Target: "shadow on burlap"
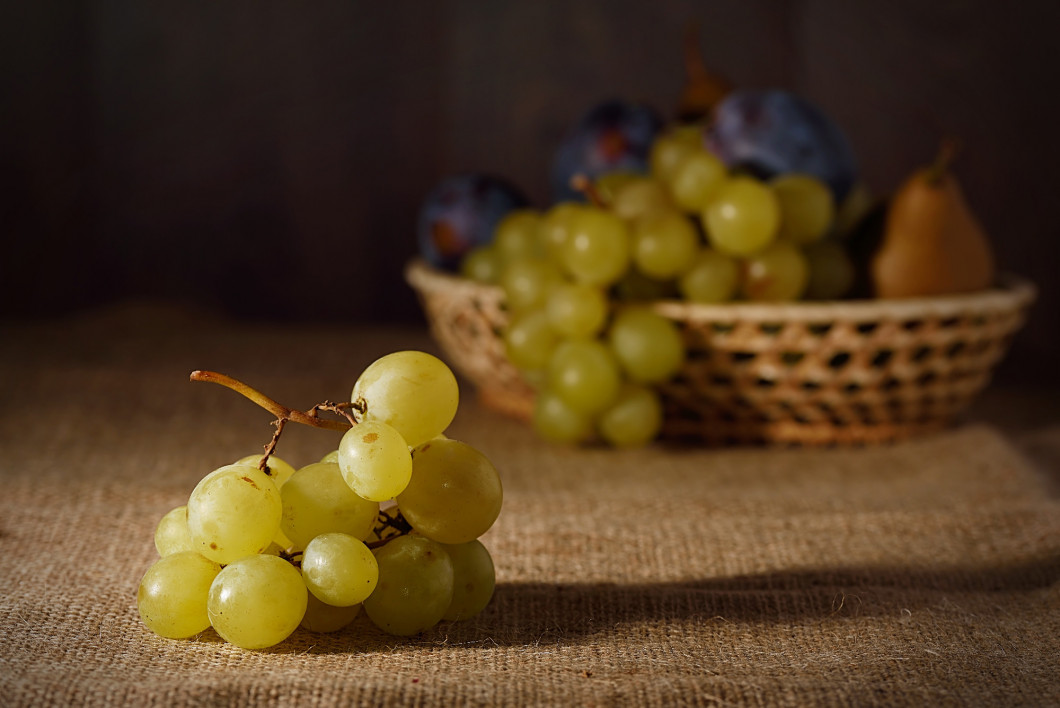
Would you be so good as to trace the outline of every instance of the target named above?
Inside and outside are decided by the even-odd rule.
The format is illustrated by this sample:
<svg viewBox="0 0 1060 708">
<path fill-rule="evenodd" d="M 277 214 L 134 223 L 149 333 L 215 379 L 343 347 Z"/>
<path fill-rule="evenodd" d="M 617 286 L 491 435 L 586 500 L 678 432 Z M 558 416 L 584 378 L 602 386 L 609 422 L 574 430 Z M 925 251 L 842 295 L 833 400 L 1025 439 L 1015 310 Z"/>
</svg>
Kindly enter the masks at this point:
<svg viewBox="0 0 1060 708">
<path fill-rule="evenodd" d="M 178 705 L 516 704 L 809 705 L 1060 705 L 1060 506 L 1042 477 L 994 428 L 972 425 L 903 445 L 861 450 L 711 450 L 657 447 L 624 453 L 543 446 L 521 424 L 498 418 L 467 396 L 450 434 L 484 450 L 501 470 L 507 492 L 503 516 L 483 540 L 497 562 L 498 586 L 491 606 L 471 622 L 444 624 L 412 640 L 388 637 L 361 617 L 339 634 L 315 635 L 301 630 L 272 651 L 245 652 L 224 644 L 210 630 L 190 642 L 159 639 L 142 628 L 134 605 L 138 578 L 154 559 L 153 526 L 165 511 L 184 502 L 195 482 L 213 468 L 254 451 L 269 438 L 268 416 L 228 391 L 185 381 L 192 368 L 214 368 L 242 378 L 298 408 L 346 395 L 358 371 L 377 355 L 399 348 L 430 348 L 422 333 L 399 330 L 360 332 L 243 326 L 166 312 L 136 310 L 58 325 L 9 327 L 0 334 L 0 474 L 0 576 L 5 587 L 0 616 L 0 704 Z M 278 454 L 296 465 L 314 461 L 336 444 L 332 434 L 302 429 L 286 432 Z"/>
</svg>

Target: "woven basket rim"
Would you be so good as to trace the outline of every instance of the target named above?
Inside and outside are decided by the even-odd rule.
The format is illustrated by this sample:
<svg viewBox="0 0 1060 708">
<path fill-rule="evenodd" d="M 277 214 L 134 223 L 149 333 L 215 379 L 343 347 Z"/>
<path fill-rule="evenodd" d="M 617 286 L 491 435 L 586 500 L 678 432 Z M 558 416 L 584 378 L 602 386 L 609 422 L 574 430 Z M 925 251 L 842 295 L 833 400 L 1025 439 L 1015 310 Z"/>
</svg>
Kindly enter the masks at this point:
<svg viewBox="0 0 1060 708">
<path fill-rule="evenodd" d="M 670 318 L 691 321 L 723 321 L 738 320 L 758 322 L 820 322 L 840 320 L 874 321 L 887 319 L 912 320 L 929 317 L 948 318 L 971 312 L 982 313 L 1013 310 L 1030 304 L 1037 298 L 1037 288 L 1030 280 L 1011 273 L 1003 273 L 998 276 L 996 285 L 988 290 L 942 296 L 893 299 L 868 299 L 788 303 L 763 303 L 737 302 L 721 304 L 704 304 L 670 300 L 660 300 L 650 303 L 653 309 Z M 428 292 L 461 290 L 503 300 L 503 291 L 499 286 L 480 283 L 436 269 L 419 257 L 409 262 L 405 271 L 406 280 L 416 289 Z"/>
</svg>

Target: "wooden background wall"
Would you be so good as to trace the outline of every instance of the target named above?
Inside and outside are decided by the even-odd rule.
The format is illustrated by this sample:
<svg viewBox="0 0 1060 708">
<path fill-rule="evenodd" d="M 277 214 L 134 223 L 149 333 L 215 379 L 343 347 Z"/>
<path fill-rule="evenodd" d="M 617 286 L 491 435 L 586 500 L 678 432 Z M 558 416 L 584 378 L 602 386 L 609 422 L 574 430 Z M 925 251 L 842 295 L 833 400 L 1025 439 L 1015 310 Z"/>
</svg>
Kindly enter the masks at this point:
<svg viewBox="0 0 1060 708">
<path fill-rule="evenodd" d="M 127 297 L 177 299 L 242 317 L 358 321 L 418 321 L 419 309 L 399 273 L 414 250 L 413 230 L 418 203 L 437 179 L 461 169 L 504 173 L 543 205 L 551 154 L 568 124 L 598 99 L 616 95 L 671 107 L 682 82 L 678 41 L 688 20 L 698 21 L 707 63 L 742 87 L 788 87 L 821 104 L 849 133 L 869 183 L 883 193 L 932 155 L 942 134 L 960 135 L 966 148 L 956 169 L 971 201 L 993 237 L 1002 267 L 1034 278 L 1042 290 L 1030 327 L 1019 337 L 1010 368 L 1046 375 L 1060 355 L 1060 292 L 1055 274 L 1060 258 L 1057 34 L 1060 4 L 898 0 L 872 3 L 841 0 L 610 0 L 511 2 L 481 0 L 393 3 L 327 0 L 311 3 L 246 0 L 235 2 L 72 0 L 65 2 L 6 3 L 0 14 L 0 275 L 6 295 L 0 302 L 3 318 L 55 316 Z"/>
</svg>

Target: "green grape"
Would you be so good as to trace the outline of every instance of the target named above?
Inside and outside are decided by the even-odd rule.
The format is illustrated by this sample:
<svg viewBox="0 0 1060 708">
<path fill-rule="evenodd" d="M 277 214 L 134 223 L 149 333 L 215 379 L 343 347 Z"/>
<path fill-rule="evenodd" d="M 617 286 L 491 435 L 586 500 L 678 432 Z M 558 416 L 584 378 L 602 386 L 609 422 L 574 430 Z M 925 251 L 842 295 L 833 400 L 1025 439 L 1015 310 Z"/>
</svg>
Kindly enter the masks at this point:
<svg viewBox="0 0 1060 708">
<path fill-rule="evenodd" d="M 727 180 L 728 171 L 724 163 L 711 153 L 703 149 L 690 152 L 684 156 L 675 168 L 670 178 L 669 183 L 674 202 L 680 209 L 690 213 L 697 213 L 705 209 Z"/>
<path fill-rule="evenodd" d="M 177 639 L 191 637 L 207 629 L 210 625 L 207 609 L 207 599 L 212 583 L 222 567 L 195 552 L 183 551 L 167 555 L 159 559 L 147 570 L 138 587 L 137 602 L 140 615 L 148 629 L 162 637 Z"/>
<path fill-rule="evenodd" d="M 295 468 L 284 460 L 272 454 L 268 460 L 266 473 L 269 475 L 277 487 L 281 487 L 295 472 Z M 233 464 L 245 464 L 258 467 L 261 459 L 263 455 L 249 455 L 238 460 Z"/>
<path fill-rule="evenodd" d="M 494 233 L 493 246 L 502 264 L 543 256 L 539 234 L 541 215 L 533 209 L 515 209 L 508 213 L 498 224 Z"/>
<path fill-rule="evenodd" d="M 457 411 L 459 396 L 457 381 L 451 370 L 439 359 L 427 353 L 416 351 L 402 351 L 383 356 L 366 368 L 356 382 L 351 395 L 352 402 L 362 398 L 367 404 L 366 418 L 384 422 L 395 428 L 412 448 L 443 432 L 451 422 Z"/>
<path fill-rule="evenodd" d="M 226 564 L 243 557 L 262 552 L 275 537 L 280 527 L 281 507 L 280 492 L 271 478 L 254 466 L 237 464 L 221 467 L 203 478 L 191 493 L 187 507 L 187 520 L 189 532 L 196 550 L 209 559 L 222 564 Z"/>
<path fill-rule="evenodd" d="M 615 447 L 632 447 L 644 445 L 653 440 L 659 433 L 663 420 L 663 409 L 657 393 L 648 387 L 634 384 L 625 384 L 613 405 L 603 412 L 598 422 L 598 428 L 602 438 Z"/>
<path fill-rule="evenodd" d="M 672 299 L 678 297 L 678 291 L 673 280 L 661 280 L 649 277 L 637 269 L 630 269 L 615 285 L 613 291 L 616 298 L 622 301 L 646 302 L 665 299 Z"/>
<path fill-rule="evenodd" d="M 803 251 L 807 261 L 809 272 L 805 298 L 815 300 L 833 300 L 840 299 L 847 295 L 853 286 L 856 274 L 854 265 L 843 246 L 835 241 L 826 240 L 806 247 Z"/>
<path fill-rule="evenodd" d="M 776 196 L 780 211 L 779 238 L 800 245 L 805 245 L 821 240 L 829 230 L 835 217 L 835 206 L 831 190 L 821 181 L 808 175 L 798 174 L 787 174 L 774 179 L 770 184 Z"/>
<path fill-rule="evenodd" d="M 621 380 L 619 365 L 612 351 L 599 340 L 569 340 L 559 343 L 551 358 L 547 370 L 547 386 L 576 411 L 584 415 L 592 416 L 602 411 L 612 403 L 618 392 Z"/>
<path fill-rule="evenodd" d="M 301 564 L 303 578 L 310 593 L 329 605 L 341 607 L 359 604 L 374 591 L 378 578 L 378 567 L 375 557 L 362 540 L 344 533 L 324 533 L 313 538 L 305 548 Z"/>
<path fill-rule="evenodd" d="M 546 304 L 547 320 L 552 329 L 560 335 L 573 338 L 593 337 L 601 331 L 606 322 L 609 310 L 607 295 L 599 288 L 582 284 L 567 283 L 556 286 L 550 293 Z"/>
<path fill-rule="evenodd" d="M 803 294 L 808 282 L 808 266 L 806 258 L 798 247 L 788 242 L 782 241 L 776 243 L 747 260 L 744 265 L 742 288 L 743 295 L 748 299 L 754 301 L 787 301 L 798 300 Z"/>
<path fill-rule="evenodd" d="M 154 541 L 157 552 L 162 557 L 175 553 L 187 551 L 197 551 L 197 546 L 192 542 L 187 522 L 187 506 L 179 506 L 166 513 L 155 528 Z"/>
<path fill-rule="evenodd" d="M 703 138 L 702 129 L 698 126 L 681 126 L 670 130 L 656 138 L 652 145 L 650 155 L 650 162 L 652 174 L 658 178 L 669 182 L 682 160 L 689 155 L 703 150 Z"/>
<path fill-rule="evenodd" d="M 604 173 L 595 177 L 593 185 L 605 203 L 611 203 L 615 198 L 617 193 L 623 189 L 629 184 L 637 180 L 641 177 L 638 173 L 624 170 L 618 170 Z"/>
<path fill-rule="evenodd" d="M 254 555 L 242 558 L 226 566 L 218 573 L 209 590 L 207 606 L 210 623 L 218 634 L 226 641 L 244 649 L 262 649 L 281 643 L 299 626 L 306 612 L 308 591 L 298 570 L 286 560 L 270 555 Z"/>
<path fill-rule="evenodd" d="M 572 218 L 572 227 L 561 253 L 561 265 L 577 282 L 597 286 L 607 286 L 618 280 L 628 270 L 630 259 L 630 237 L 627 227 L 621 218 L 605 210 L 593 207 L 585 207 Z"/>
<path fill-rule="evenodd" d="M 375 523 L 379 506 L 377 502 L 368 500 L 355 493 L 346 482 L 338 463 L 311 463 L 299 469 L 281 489 L 282 507 L 281 528 L 290 541 L 288 545 L 304 550 L 316 536 L 327 533 L 340 532 L 361 540 L 368 537 Z M 351 430 L 360 430 L 360 424 Z"/>
<path fill-rule="evenodd" d="M 481 536 L 493 525 L 501 510 L 503 492 L 500 478 L 495 467 L 483 454 L 470 445 L 454 440 L 433 440 L 415 449 L 413 455 L 413 474 L 410 483 L 397 498 L 398 507 L 406 519 L 418 533 L 442 543 L 455 544 L 468 542 Z"/>
<path fill-rule="evenodd" d="M 490 554 L 480 541 L 475 540 L 464 544 L 454 545 L 443 545 L 453 564 L 454 586 L 452 601 L 442 618 L 451 621 L 468 619 L 480 613 L 488 604 L 493 594 L 495 586 L 495 568 Z"/>
<path fill-rule="evenodd" d="M 452 601 L 454 576 L 452 561 L 441 544 L 421 536 L 405 535 L 394 539 L 375 551 L 379 569 L 379 580 L 375 591 L 364 601 L 363 606 L 370 620 L 382 630 L 393 635 L 410 636 L 430 629 L 442 619 Z"/>
<path fill-rule="evenodd" d="M 337 631 L 350 624 L 361 611 L 361 604 L 344 607 L 339 607 L 328 605 L 317 598 L 310 592 L 307 597 L 307 605 L 305 614 L 302 619 L 300 625 L 303 629 L 318 633 L 328 633 Z"/>
<path fill-rule="evenodd" d="M 648 177 L 636 177 L 631 180 L 616 190 L 610 202 L 610 208 L 615 214 L 628 221 L 632 221 L 641 217 L 660 211 L 669 211 L 675 207 L 665 185 L 655 179 Z"/>
<path fill-rule="evenodd" d="M 478 282 L 486 284 L 495 284 L 499 282 L 502 269 L 502 262 L 499 254 L 495 248 L 487 245 L 474 248 L 465 255 L 460 266 L 460 272 L 463 277 Z"/>
<path fill-rule="evenodd" d="M 739 282 L 739 265 L 734 259 L 710 248 L 703 248 L 697 253 L 690 267 L 679 279 L 678 286 L 683 298 L 693 303 L 724 303 L 734 298 Z"/>
<path fill-rule="evenodd" d="M 703 213 L 703 220 L 711 246 L 725 254 L 737 256 L 747 256 L 759 252 L 776 239 L 780 221 L 780 211 L 776 196 L 769 188 L 751 177 L 738 176 L 725 181 Z"/>
<path fill-rule="evenodd" d="M 336 449 L 325 454 L 319 461 L 324 462 L 338 463 L 338 450 Z"/>
<path fill-rule="evenodd" d="M 677 326 L 670 320 L 642 307 L 631 307 L 617 314 L 610 328 L 609 343 L 623 370 L 632 381 L 639 383 L 658 383 L 670 379 L 680 368 L 684 362 L 685 352 L 684 344 Z"/>
<path fill-rule="evenodd" d="M 851 233 L 854 229 L 873 208 L 877 204 L 867 185 L 862 182 L 857 182 L 838 207 L 834 224 L 834 231 L 841 236 L 845 236 Z"/>
<path fill-rule="evenodd" d="M 651 278 L 663 280 L 676 278 L 690 266 L 699 247 L 700 239 L 692 223 L 682 214 L 671 211 L 660 211 L 639 220 L 635 223 L 633 239 L 633 263 L 640 271 Z"/>
<path fill-rule="evenodd" d="M 587 440 L 593 432 L 593 417 L 575 411 L 560 397 L 546 388 L 539 391 L 535 400 L 532 421 L 535 431 L 544 439 L 550 442 L 565 444 L 573 444 Z"/>
<path fill-rule="evenodd" d="M 543 306 L 551 289 L 561 282 L 562 277 L 557 266 L 552 262 L 542 258 L 516 260 L 507 264 L 502 273 L 500 283 L 505 292 L 505 300 L 509 310 L 518 312 Z"/>
<path fill-rule="evenodd" d="M 564 248 L 572 229 L 574 218 L 587 207 L 575 202 L 560 202 L 545 213 L 540 225 L 539 237 L 546 255 L 554 261 L 559 262 Z"/>
<path fill-rule="evenodd" d="M 339 453 L 339 467 L 347 485 L 359 496 L 374 502 L 386 501 L 400 493 L 408 483 L 412 473 L 412 461 L 407 440 L 401 436 L 395 428 L 382 422 L 366 418 L 346 432 L 340 442 Z M 431 402 L 425 402 L 426 408 Z"/>
<path fill-rule="evenodd" d="M 550 323 L 549 314 L 544 310 L 535 309 L 513 316 L 503 335 L 508 359 L 518 368 L 526 370 L 538 370 L 545 368 L 557 341 L 557 335 Z"/>
</svg>

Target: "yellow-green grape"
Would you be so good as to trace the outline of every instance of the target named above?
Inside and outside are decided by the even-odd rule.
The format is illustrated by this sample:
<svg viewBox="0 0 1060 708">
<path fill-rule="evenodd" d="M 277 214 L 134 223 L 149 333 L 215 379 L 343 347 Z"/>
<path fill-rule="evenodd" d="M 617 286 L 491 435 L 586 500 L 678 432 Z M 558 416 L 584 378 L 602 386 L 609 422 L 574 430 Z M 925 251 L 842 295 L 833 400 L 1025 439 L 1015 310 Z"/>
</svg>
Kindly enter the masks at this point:
<svg viewBox="0 0 1060 708">
<path fill-rule="evenodd" d="M 338 450 L 336 449 L 325 454 L 319 461 L 324 462 L 338 463 Z"/>
<path fill-rule="evenodd" d="M 281 528 L 295 548 L 305 549 L 316 536 L 327 533 L 340 532 L 362 540 L 369 536 L 377 518 L 379 505 L 356 494 L 347 483 L 337 463 L 313 463 L 298 470 L 280 490 L 282 501 L 282 517 Z M 360 424 L 351 430 L 362 429 Z"/>
<path fill-rule="evenodd" d="M 841 299 L 849 293 L 854 284 L 856 273 L 853 263 L 843 246 L 835 241 L 827 240 L 806 247 L 803 251 L 809 267 L 809 278 L 804 298 L 815 300 L 832 300 Z"/>
<path fill-rule="evenodd" d="M 536 432 L 544 439 L 552 443 L 571 444 L 586 441 L 593 434 L 593 417 L 574 411 L 562 398 L 546 388 L 538 391 L 535 401 L 532 419 L 532 424 Z"/>
<path fill-rule="evenodd" d="M 597 286 L 607 286 L 618 280 L 629 267 L 631 246 L 628 228 L 621 218 L 608 211 L 593 207 L 585 207 L 572 218 L 572 227 L 561 253 L 561 265 L 577 282 Z"/>
<path fill-rule="evenodd" d="M 285 639 L 298 627 L 306 612 L 308 591 L 298 570 L 286 560 L 270 555 L 255 555 L 239 559 L 223 568 L 217 575 L 209 589 L 207 608 L 211 625 L 225 641 L 245 649 L 261 649 L 276 645 Z"/>
<path fill-rule="evenodd" d="M 615 285 L 613 291 L 616 298 L 622 301 L 646 302 L 667 299 L 673 299 L 678 297 L 678 292 L 674 280 L 661 280 L 649 277 L 636 268 L 629 270 Z"/>
<path fill-rule="evenodd" d="M 203 478 L 189 496 L 187 522 L 190 535 L 197 552 L 218 563 L 227 564 L 240 558 L 261 552 L 273 541 L 280 527 L 281 509 L 280 491 L 271 478 L 256 467 L 238 464 L 221 467 Z"/>
<path fill-rule="evenodd" d="M 693 303 L 713 304 L 726 302 L 732 300 L 736 293 L 739 282 L 739 266 L 736 260 L 713 249 L 703 248 L 696 255 L 689 269 L 678 279 L 678 287 L 684 299 Z"/>
<path fill-rule="evenodd" d="M 798 174 L 787 174 L 774 179 L 770 184 L 777 198 L 780 210 L 779 238 L 800 245 L 806 245 L 820 240 L 828 233 L 835 217 L 835 205 L 831 190 L 821 181 L 808 175 Z"/>
<path fill-rule="evenodd" d="M 164 515 L 156 527 L 154 541 L 157 552 L 162 557 L 175 553 L 186 551 L 197 551 L 197 546 L 193 544 L 187 525 L 187 507 L 183 505 L 171 510 Z"/>
<path fill-rule="evenodd" d="M 383 356 L 367 367 L 356 382 L 351 395 L 352 402 L 362 398 L 367 404 L 366 418 L 383 422 L 395 428 L 410 446 L 414 447 L 443 432 L 451 422 L 457 411 L 459 396 L 457 381 L 451 370 L 438 358 L 420 351 L 402 351 Z"/>
<path fill-rule="evenodd" d="M 650 159 L 651 171 L 654 176 L 665 181 L 670 181 L 677 167 L 686 156 L 703 150 L 703 136 L 702 129 L 697 126 L 682 126 L 670 130 L 657 137 L 651 146 Z"/>
<path fill-rule="evenodd" d="M 639 173 L 622 170 L 603 173 L 595 177 L 593 184 L 595 188 L 605 202 L 610 203 L 614 200 L 617 193 L 629 184 L 639 179 Z"/>
<path fill-rule="evenodd" d="M 738 176 L 725 181 L 703 213 L 703 220 L 709 241 L 714 248 L 726 254 L 737 256 L 749 256 L 762 250 L 776 239 L 780 221 L 780 211 L 777 199 L 773 191 L 755 179 L 744 176 Z"/>
<path fill-rule="evenodd" d="M 584 415 L 592 416 L 607 408 L 617 395 L 622 380 L 618 362 L 610 349 L 598 340 L 566 340 L 558 345 L 549 362 L 547 372 L 547 386 L 573 409 Z"/>
<path fill-rule="evenodd" d="M 500 283 L 505 292 L 505 301 L 509 310 L 518 312 L 543 306 L 551 289 L 561 282 L 562 277 L 558 268 L 554 263 L 543 258 L 528 258 L 508 263 L 503 270 Z"/>
<path fill-rule="evenodd" d="M 639 383 L 658 383 L 670 379 L 681 367 L 685 358 L 685 347 L 679 331 L 673 322 L 647 309 L 640 307 L 630 307 L 616 315 L 609 332 L 609 342 L 615 356 L 630 380 Z"/>
<path fill-rule="evenodd" d="M 533 209 L 517 209 L 508 213 L 497 225 L 492 244 L 502 264 L 543 256 L 539 234 L 541 215 Z"/>
<path fill-rule="evenodd" d="M 616 214 L 629 222 L 642 217 L 660 211 L 674 210 L 673 202 L 665 185 L 658 180 L 648 177 L 636 177 L 616 190 L 610 202 L 610 208 Z"/>
<path fill-rule="evenodd" d="M 662 405 L 656 392 L 645 386 L 633 384 L 625 384 L 614 404 L 602 413 L 598 422 L 598 429 L 602 438 L 615 447 L 632 447 L 644 445 L 655 439 L 661 429 L 663 418 Z"/>
<path fill-rule="evenodd" d="M 874 207 L 876 202 L 867 185 L 862 182 L 857 182 L 838 207 L 834 224 L 834 230 L 838 235 L 843 236 L 849 234 Z"/>
<path fill-rule="evenodd" d="M 508 359 L 518 368 L 525 370 L 539 370 L 545 367 L 558 341 L 556 332 L 551 325 L 548 313 L 540 308 L 513 315 L 503 335 Z"/>
<path fill-rule="evenodd" d="M 401 492 L 408 483 L 412 473 L 412 461 L 407 441 L 395 428 L 382 422 L 366 418 L 346 432 L 340 442 L 339 453 L 339 469 L 349 488 L 362 498 L 376 502 L 389 500 Z M 431 405 L 428 400 L 424 406 Z"/>
<path fill-rule="evenodd" d="M 724 163 L 718 158 L 705 150 L 696 150 L 684 156 L 671 175 L 669 185 L 675 204 L 687 213 L 698 213 L 705 209 L 727 180 L 728 171 Z"/>
<path fill-rule="evenodd" d="M 441 621 L 453 598 L 453 563 L 442 545 L 423 536 L 405 535 L 394 539 L 375 551 L 379 569 L 379 580 L 375 591 L 364 601 L 363 606 L 370 620 L 382 630 L 393 635 L 410 636 L 427 630 Z"/>
<path fill-rule="evenodd" d="M 587 207 L 575 202 L 560 202 L 547 211 L 541 221 L 539 229 L 539 237 L 546 255 L 555 262 L 559 262 L 562 252 L 571 232 L 574 217 Z"/>
<path fill-rule="evenodd" d="M 316 598 L 313 594 L 308 594 L 306 611 L 299 626 L 309 631 L 319 633 L 328 633 L 338 631 L 351 623 L 361 611 L 361 604 L 344 607 L 337 607 L 329 605 Z"/>
<path fill-rule="evenodd" d="M 486 284 L 495 284 L 499 282 L 502 270 L 502 262 L 499 254 L 496 249 L 491 246 L 479 246 L 469 251 L 461 261 L 460 272 L 462 276 L 474 281 Z"/>
<path fill-rule="evenodd" d="M 699 236 L 689 219 L 682 214 L 672 211 L 658 211 L 637 221 L 634 227 L 633 238 L 633 263 L 640 271 L 651 278 L 662 280 L 675 278 L 689 268 L 700 244 Z"/>
<path fill-rule="evenodd" d="M 780 241 L 745 261 L 743 270 L 742 293 L 748 299 L 754 301 L 792 301 L 801 298 L 808 284 L 809 270 L 807 260 L 799 248 L 790 242 Z"/>
<path fill-rule="evenodd" d="M 154 563 L 147 571 L 140 582 L 137 599 L 140 616 L 148 629 L 162 637 L 177 639 L 191 637 L 207 629 L 210 625 L 207 609 L 207 598 L 213 581 L 222 567 L 195 552 L 183 551 L 164 556 Z"/>
<path fill-rule="evenodd" d="M 295 468 L 284 460 L 272 454 L 268 459 L 266 472 L 277 486 L 280 487 L 294 474 Z M 238 460 L 233 464 L 245 464 L 257 467 L 259 466 L 262 455 L 249 455 Z"/>
<path fill-rule="evenodd" d="M 413 456 L 413 474 L 410 483 L 397 498 L 398 507 L 406 519 L 418 533 L 442 543 L 455 544 L 469 542 L 484 534 L 493 524 L 500 513 L 503 495 L 501 481 L 496 469 L 486 456 L 468 444 L 453 439 L 431 441 L 415 449 Z"/>
<path fill-rule="evenodd" d="M 306 585 L 311 594 L 327 604 L 340 607 L 359 604 L 370 595 L 376 586 L 378 578 L 378 567 L 375 557 L 363 541 L 343 533 L 325 533 L 313 538 L 305 548 L 301 564 L 301 571 Z"/>
<path fill-rule="evenodd" d="M 442 619 L 454 621 L 468 619 L 480 613 L 488 604 L 493 594 L 495 586 L 495 568 L 490 554 L 480 541 L 475 540 L 464 544 L 454 545 L 443 545 L 453 564 L 454 587 L 452 600 Z"/>
<path fill-rule="evenodd" d="M 557 286 L 551 291 L 546 303 L 547 321 L 553 330 L 563 336 L 574 338 L 593 337 L 602 330 L 606 322 L 609 310 L 609 304 L 606 295 L 600 288 L 582 284 L 566 283 Z"/>
</svg>

